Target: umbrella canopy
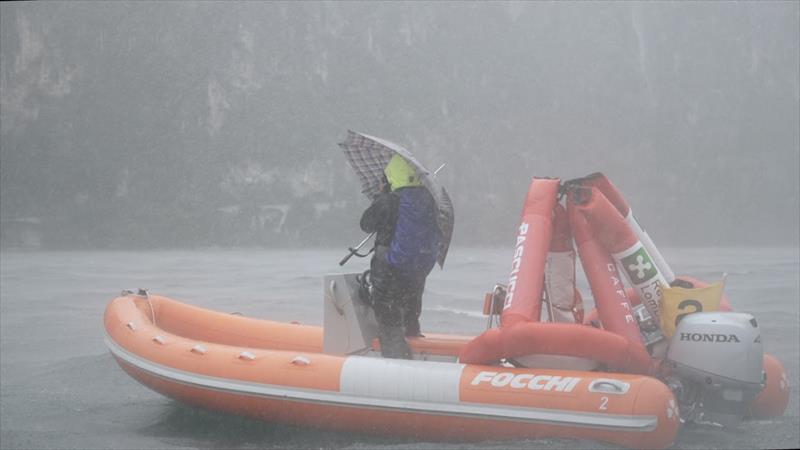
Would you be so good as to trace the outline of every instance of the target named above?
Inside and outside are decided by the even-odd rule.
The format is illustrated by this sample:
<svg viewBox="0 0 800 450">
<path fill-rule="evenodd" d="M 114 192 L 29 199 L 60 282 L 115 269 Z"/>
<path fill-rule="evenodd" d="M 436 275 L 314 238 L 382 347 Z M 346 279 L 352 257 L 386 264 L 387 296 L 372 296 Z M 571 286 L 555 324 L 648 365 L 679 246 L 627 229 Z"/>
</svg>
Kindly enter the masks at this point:
<svg viewBox="0 0 800 450">
<path fill-rule="evenodd" d="M 414 166 L 423 184 L 431 193 L 437 205 L 438 211 L 437 221 L 442 235 L 437 261 L 442 268 L 448 251 L 454 224 L 454 215 L 453 206 L 449 196 L 444 188 L 436 184 L 428 170 L 407 150 L 399 145 L 383 139 L 348 130 L 346 140 L 339 144 L 347 159 L 359 178 L 363 192 L 371 201 L 380 193 L 380 184 L 384 173 L 384 169 L 394 154 L 398 154 Z"/>
</svg>

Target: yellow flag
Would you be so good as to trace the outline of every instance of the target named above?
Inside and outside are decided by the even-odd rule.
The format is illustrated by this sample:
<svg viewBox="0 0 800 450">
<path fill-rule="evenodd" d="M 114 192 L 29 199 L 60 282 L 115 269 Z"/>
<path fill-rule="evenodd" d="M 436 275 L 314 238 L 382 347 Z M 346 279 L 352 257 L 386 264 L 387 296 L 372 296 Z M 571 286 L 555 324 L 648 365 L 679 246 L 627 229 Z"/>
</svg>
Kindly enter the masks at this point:
<svg viewBox="0 0 800 450">
<path fill-rule="evenodd" d="M 693 288 L 671 287 L 663 288 L 662 308 L 660 313 L 661 319 L 662 331 L 666 337 L 671 337 L 674 333 L 677 326 L 681 319 L 689 314 L 697 312 L 709 312 L 718 311 L 723 290 L 725 278 L 723 280 L 703 288 Z"/>
</svg>

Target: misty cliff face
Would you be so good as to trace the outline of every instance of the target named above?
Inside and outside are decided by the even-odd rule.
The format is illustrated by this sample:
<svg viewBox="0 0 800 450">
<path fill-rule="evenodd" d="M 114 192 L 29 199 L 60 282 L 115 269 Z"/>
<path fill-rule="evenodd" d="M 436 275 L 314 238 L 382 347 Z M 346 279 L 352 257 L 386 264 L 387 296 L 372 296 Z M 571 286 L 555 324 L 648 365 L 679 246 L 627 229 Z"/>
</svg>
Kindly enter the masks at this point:
<svg viewBox="0 0 800 450">
<path fill-rule="evenodd" d="M 800 5 L 792 2 L 675 4 L 429 3 L 62 3 L 0 5 L 0 67 L 2 246 L 129 247 L 216 245 L 345 245 L 358 238 L 357 219 L 366 202 L 337 145 L 349 128 L 403 143 L 430 167 L 449 163 L 439 178 L 451 193 L 456 208 L 455 244 L 510 243 L 530 176 L 576 177 L 602 170 L 623 191 L 656 243 L 721 245 L 797 243 L 800 202 L 800 77 L 799 71 Z"/>
</svg>

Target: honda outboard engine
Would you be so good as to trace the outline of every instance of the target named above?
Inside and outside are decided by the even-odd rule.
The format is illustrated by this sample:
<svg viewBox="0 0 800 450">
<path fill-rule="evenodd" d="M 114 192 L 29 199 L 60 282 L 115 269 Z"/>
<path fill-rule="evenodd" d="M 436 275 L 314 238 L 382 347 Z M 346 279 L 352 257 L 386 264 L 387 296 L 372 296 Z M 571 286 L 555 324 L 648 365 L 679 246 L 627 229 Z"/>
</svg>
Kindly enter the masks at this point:
<svg viewBox="0 0 800 450">
<path fill-rule="evenodd" d="M 671 339 L 665 363 L 671 368 L 671 374 L 665 380 L 672 389 L 679 403 L 682 419 L 689 421 L 717 423 L 726 427 L 734 427 L 739 424 L 746 409 L 764 386 L 763 349 L 757 322 L 751 314 L 727 312 L 692 313 L 684 316 Z"/>
</svg>

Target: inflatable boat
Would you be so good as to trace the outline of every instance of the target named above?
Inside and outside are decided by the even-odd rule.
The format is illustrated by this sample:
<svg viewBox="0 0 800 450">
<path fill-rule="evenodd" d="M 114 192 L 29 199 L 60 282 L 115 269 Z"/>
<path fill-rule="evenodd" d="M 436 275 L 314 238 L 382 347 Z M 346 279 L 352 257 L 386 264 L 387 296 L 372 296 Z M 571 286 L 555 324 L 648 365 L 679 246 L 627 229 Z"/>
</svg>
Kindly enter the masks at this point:
<svg viewBox="0 0 800 450">
<path fill-rule="evenodd" d="M 722 292 L 723 283 L 709 284 L 690 277 L 676 277 L 615 187 L 601 173 L 565 182 L 552 178 L 533 178 L 524 204 L 507 284 L 497 284 L 483 301 L 488 330 L 476 337 L 429 334 L 409 339 L 413 361 L 380 358 L 377 324 L 368 300 L 363 297 L 365 278 L 355 274 L 330 274 L 323 279 L 323 327 L 278 322 L 207 310 L 141 290 L 124 292 L 107 306 L 104 317 L 107 347 L 124 371 L 143 384 L 164 395 L 192 405 L 282 423 L 327 429 L 444 440 L 470 440 L 571 437 L 603 441 L 633 448 L 665 448 L 672 444 L 682 423 L 693 422 L 735 427 L 744 419 L 782 416 L 788 403 L 789 389 L 782 363 L 763 352 L 759 324 L 754 316 L 734 310 Z M 582 296 L 575 283 L 576 259 L 582 263 L 596 308 L 584 316 Z"/>
<path fill-rule="evenodd" d="M 321 327 L 273 322 L 206 310 L 147 293 L 124 295 L 110 302 L 105 313 L 106 344 L 119 364 L 129 375 L 155 391 L 188 404 L 276 422 L 337 430 L 408 436 L 440 440 L 477 440 L 515 438 L 574 437 L 605 441 L 633 448 L 664 448 L 673 442 L 679 422 L 674 396 L 662 382 L 644 375 L 462 364 L 455 359 L 470 338 L 439 335 L 409 339 L 417 360 L 391 360 L 369 355 L 336 356 L 323 353 L 323 331 Z"/>
</svg>

